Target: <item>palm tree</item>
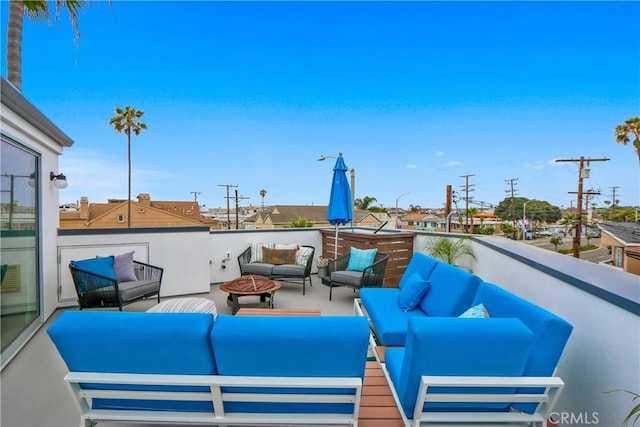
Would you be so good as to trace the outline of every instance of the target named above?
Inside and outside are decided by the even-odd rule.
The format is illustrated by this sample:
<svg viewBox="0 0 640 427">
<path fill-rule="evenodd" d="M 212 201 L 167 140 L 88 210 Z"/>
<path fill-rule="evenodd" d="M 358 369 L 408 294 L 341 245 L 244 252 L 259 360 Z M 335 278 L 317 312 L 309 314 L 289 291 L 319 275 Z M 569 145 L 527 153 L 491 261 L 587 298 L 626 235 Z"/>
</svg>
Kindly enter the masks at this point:
<svg viewBox="0 0 640 427">
<path fill-rule="evenodd" d="M 468 208 L 467 211 L 467 215 L 470 219 L 470 233 L 473 233 L 474 227 L 473 216 L 477 214 L 478 214 L 479 210 L 478 208 Z M 469 230 L 466 231 L 469 232 Z"/>
<path fill-rule="evenodd" d="M 476 259 L 473 249 L 468 242 L 469 236 L 462 238 L 454 238 L 440 237 L 428 239 L 425 249 L 428 255 L 441 260 L 451 265 L 455 265 L 456 261 L 463 255 L 467 255 L 474 259 Z"/>
<path fill-rule="evenodd" d="M 624 124 L 619 125 L 615 127 L 615 136 L 616 142 L 621 144 L 626 145 L 630 142 L 629 134 L 633 135 L 634 138 L 632 142 L 637 156 L 640 163 L 640 117 L 633 117 L 627 120 L 626 120 Z"/>
<path fill-rule="evenodd" d="M 10 0 L 7 39 L 7 80 L 13 84 L 18 90 L 21 90 L 22 77 L 21 70 L 21 52 L 23 20 L 25 13 L 33 20 L 43 20 L 50 21 L 50 14 L 47 0 Z M 77 17 L 78 11 L 86 5 L 87 0 L 56 0 L 56 9 L 55 18 L 57 19 L 60 10 L 63 5 L 68 11 L 75 34 L 76 41 L 80 39 L 80 35 Z"/>
<path fill-rule="evenodd" d="M 267 192 L 265 189 L 261 189 L 259 192 L 260 195 L 262 199 L 261 208 L 261 210 L 264 210 L 264 197 L 266 196 Z"/>
<path fill-rule="evenodd" d="M 372 203 L 377 201 L 377 199 L 373 197 L 365 196 L 365 197 L 361 199 L 359 198 L 355 199 L 354 203 L 357 208 L 364 210 L 368 210 Z"/>
<path fill-rule="evenodd" d="M 552 237 L 549 242 L 553 245 L 554 245 L 556 252 L 558 251 L 558 247 L 561 243 L 562 245 L 562 238 L 555 236 L 556 237 Z"/>
<path fill-rule="evenodd" d="M 116 116 L 110 119 L 109 124 L 114 126 L 114 129 L 118 132 L 124 132 L 127 137 L 128 145 L 128 214 L 127 218 L 128 222 L 128 228 L 131 228 L 131 207 L 130 203 L 131 199 L 131 132 L 138 136 L 142 130 L 147 130 L 147 125 L 139 121 L 144 114 L 144 112 L 128 106 L 125 106 L 124 110 L 118 107 L 115 110 Z"/>
</svg>

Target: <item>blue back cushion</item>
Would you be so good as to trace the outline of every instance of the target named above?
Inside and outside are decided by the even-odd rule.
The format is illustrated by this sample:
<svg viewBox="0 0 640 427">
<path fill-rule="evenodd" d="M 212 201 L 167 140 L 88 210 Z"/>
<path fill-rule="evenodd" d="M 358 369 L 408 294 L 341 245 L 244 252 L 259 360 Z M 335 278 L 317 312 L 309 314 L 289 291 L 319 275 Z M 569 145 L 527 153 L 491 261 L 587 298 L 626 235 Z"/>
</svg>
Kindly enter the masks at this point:
<svg viewBox="0 0 640 427">
<path fill-rule="evenodd" d="M 49 335 L 70 371 L 87 372 L 158 374 L 195 374 L 208 375 L 217 373 L 210 341 L 210 335 L 213 324 L 213 315 L 208 313 L 161 313 L 64 311 L 47 330 Z M 121 406 L 131 409 L 146 409 L 212 411 L 211 402 L 145 401 L 102 399 L 94 399 L 94 408 L 116 408 Z M 195 388 L 168 387 L 172 391 L 187 391 Z M 91 388 L 112 388 L 88 384 L 84 386 Z M 125 386 L 121 389 L 136 389 L 132 386 Z"/>
<path fill-rule="evenodd" d="M 230 316 L 219 315 L 212 331 L 212 342 L 218 370 L 221 375 L 273 376 L 284 377 L 364 377 L 368 349 L 369 327 L 366 318 L 353 316 L 289 317 Z M 254 412 L 260 411 L 273 412 L 341 412 L 348 413 L 353 411 L 353 404 L 307 404 L 301 403 L 263 404 L 237 402 L 225 404 L 225 410 L 231 412 L 243 411 Z M 279 390 L 290 393 L 301 393 L 318 390 L 294 389 Z M 229 392 L 241 392 L 239 388 L 225 390 Z M 321 392 L 333 393 L 330 389 Z"/>
<path fill-rule="evenodd" d="M 478 376 L 520 376 L 523 372 L 533 335 L 519 319 L 470 319 L 448 318 L 412 318 L 409 322 L 409 327 L 405 349 L 387 350 L 390 375 L 406 415 L 412 419 L 421 375 Z M 483 408 L 487 410 L 502 410 L 504 405 L 498 405 L 453 403 L 451 404 L 427 404 L 423 410 L 466 410 Z M 453 392 L 450 388 L 435 388 L 434 392 Z"/>
<path fill-rule="evenodd" d="M 492 318 L 501 317 L 518 317 L 533 332 L 534 336 L 531 349 L 524 372 L 525 376 L 548 376 L 552 375 L 558 363 L 572 330 L 573 326 L 560 317 L 493 284 L 482 282 L 472 304 L 483 303 Z M 517 409 L 531 412 L 535 406 L 530 405 L 515 405 Z"/>
<path fill-rule="evenodd" d="M 420 271 L 423 278 L 428 279 L 438 263 L 441 263 L 436 259 L 421 253 L 416 252 L 413 255 L 404 273 L 399 282 L 398 287 L 402 289 L 409 279 L 416 271 Z"/>
<path fill-rule="evenodd" d="M 77 260 L 69 262 L 74 266 L 81 269 L 86 271 L 113 279 L 115 279 L 114 256 L 109 256 L 105 257 L 99 257 L 82 260 Z"/>
<path fill-rule="evenodd" d="M 430 290 L 420 303 L 420 307 L 428 316 L 445 317 L 457 317 L 470 307 L 481 279 L 474 275 L 467 272 L 460 268 L 444 263 L 438 263 L 429 277 L 430 286 Z M 489 313 L 492 312 L 488 307 Z"/>
</svg>

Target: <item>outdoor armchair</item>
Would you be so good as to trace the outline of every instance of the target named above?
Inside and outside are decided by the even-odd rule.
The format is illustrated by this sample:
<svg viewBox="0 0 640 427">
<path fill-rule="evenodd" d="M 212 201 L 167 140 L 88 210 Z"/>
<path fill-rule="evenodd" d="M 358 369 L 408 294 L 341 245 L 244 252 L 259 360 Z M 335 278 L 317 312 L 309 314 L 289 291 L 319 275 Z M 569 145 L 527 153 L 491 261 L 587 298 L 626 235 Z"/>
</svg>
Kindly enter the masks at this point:
<svg viewBox="0 0 640 427">
<path fill-rule="evenodd" d="M 160 302 L 160 291 L 163 272 L 163 268 L 133 260 L 127 262 L 128 273 L 123 274 L 118 270 L 110 270 L 106 264 L 111 259 L 112 264 L 114 256 L 78 261 L 72 261 L 69 266 L 76 290 L 80 309 L 89 308 L 95 308 L 118 307 L 121 312 L 124 305 L 152 296 L 157 295 L 158 303 Z"/>
<path fill-rule="evenodd" d="M 327 267 L 327 276 L 322 279 L 322 283 L 330 288 L 329 300 L 332 300 L 332 289 L 339 286 L 350 287 L 355 290 L 367 287 L 382 287 L 389 255 L 381 252 L 376 252 L 372 261 L 366 265 L 359 266 L 355 265 L 353 259 L 361 250 L 355 248 L 351 248 L 350 253 L 339 257 L 337 259 L 330 261 Z"/>
</svg>

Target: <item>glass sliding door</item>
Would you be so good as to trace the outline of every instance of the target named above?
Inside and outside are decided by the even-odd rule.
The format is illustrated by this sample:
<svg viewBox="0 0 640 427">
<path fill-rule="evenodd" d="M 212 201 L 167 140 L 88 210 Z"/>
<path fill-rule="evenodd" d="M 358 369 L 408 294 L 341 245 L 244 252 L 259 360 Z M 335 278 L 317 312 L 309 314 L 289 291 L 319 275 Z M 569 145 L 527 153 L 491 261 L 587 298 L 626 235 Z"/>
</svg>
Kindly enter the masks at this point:
<svg viewBox="0 0 640 427">
<path fill-rule="evenodd" d="M 2 367 L 10 359 L 39 324 L 41 306 L 40 301 L 39 232 L 38 164 L 39 156 L 24 146 L 2 135 L 0 169 L 0 208 L 0 261 L 1 271 L 0 294 L 0 318 L 2 361 Z"/>
</svg>

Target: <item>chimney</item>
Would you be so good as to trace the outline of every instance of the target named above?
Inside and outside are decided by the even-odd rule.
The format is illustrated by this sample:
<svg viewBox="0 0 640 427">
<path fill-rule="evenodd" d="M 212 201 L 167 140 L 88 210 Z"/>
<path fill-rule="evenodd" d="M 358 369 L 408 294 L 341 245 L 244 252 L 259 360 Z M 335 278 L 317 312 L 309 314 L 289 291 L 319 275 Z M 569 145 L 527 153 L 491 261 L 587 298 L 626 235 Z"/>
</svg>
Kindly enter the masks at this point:
<svg viewBox="0 0 640 427">
<path fill-rule="evenodd" d="M 84 196 L 80 198 L 80 218 L 86 220 L 90 219 L 89 218 L 89 206 L 88 197 Z"/>
<path fill-rule="evenodd" d="M 151 205 L 151 202 L 149 193 L 140 193 L 137 197 L 139 203 L 144 205 L 149 206 Z"/>
</svg>

